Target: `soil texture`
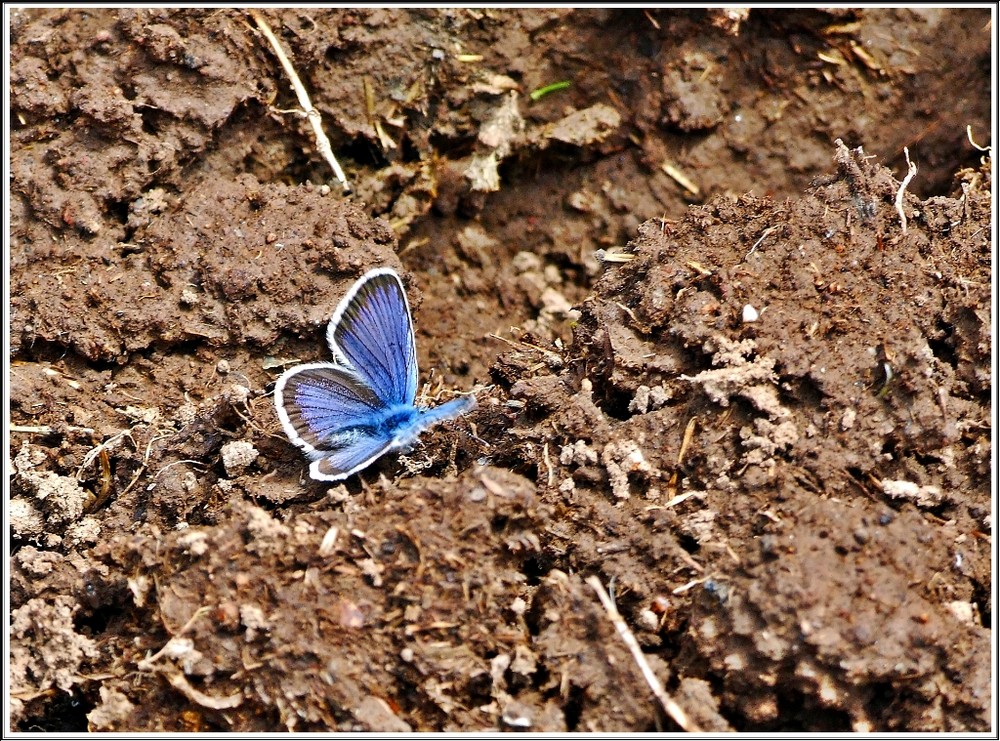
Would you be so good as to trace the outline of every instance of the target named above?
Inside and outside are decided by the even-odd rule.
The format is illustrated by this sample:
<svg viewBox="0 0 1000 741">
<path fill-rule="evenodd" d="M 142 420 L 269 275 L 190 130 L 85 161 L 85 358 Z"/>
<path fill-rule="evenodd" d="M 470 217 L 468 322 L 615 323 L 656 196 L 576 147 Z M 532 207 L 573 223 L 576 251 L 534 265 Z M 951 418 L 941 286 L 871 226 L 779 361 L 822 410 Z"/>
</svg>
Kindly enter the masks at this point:
<svg viewBox="0 0 1000 741">
<path fill-rule="evenodd" d="M 990 134 L 990 9 L 662 10 L 283 9 L 275 10 L 11 9 L 8 516 L 13 731 L 990 731 L 991 713 L 992 160 Z M 296 363 L 329 360 L 325 326 L 345 291 L 365 271 L 382 265 L 403 275 L 416 325 L 423 405 L 474 392 L 477 409 L 427 432 L 408 454 L 390 454 L 340 484 L 310 480 L 306 460 L 282 433 L 271 396 L 277 376 Z M 260 22 L 272 27 L 315 106 L 354 191 L 342 196 Z"/>
</svg>

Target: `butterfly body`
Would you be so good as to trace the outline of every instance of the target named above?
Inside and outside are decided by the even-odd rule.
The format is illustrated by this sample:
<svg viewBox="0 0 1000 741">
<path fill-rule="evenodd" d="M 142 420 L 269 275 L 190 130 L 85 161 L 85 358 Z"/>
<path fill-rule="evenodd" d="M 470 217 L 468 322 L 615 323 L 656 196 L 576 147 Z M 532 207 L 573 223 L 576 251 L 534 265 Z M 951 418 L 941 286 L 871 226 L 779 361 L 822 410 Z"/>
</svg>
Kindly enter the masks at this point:
<svg viewBox="0 0 1000 741">
<path fill-rule="evenodd" d="M 361 470 L 388 451 L 409 449 L 424 430 L 437 423 L 456 417 L 475 406 L 474 397 L 462 397 L 431 409 L 415 405 L 418 379 L 415 342 L 408 303 L 399 275 L 389 269 L 375 269 L 362 276 L 347 293 L 330 320 L 326 336 L 335 362 L 305 364 L 288 369 L 277 381 L 274 395 L 277 414 L 288 437 L 311 458 L 310 475 L 316 480 L 337 481 Z"/>
</svg>

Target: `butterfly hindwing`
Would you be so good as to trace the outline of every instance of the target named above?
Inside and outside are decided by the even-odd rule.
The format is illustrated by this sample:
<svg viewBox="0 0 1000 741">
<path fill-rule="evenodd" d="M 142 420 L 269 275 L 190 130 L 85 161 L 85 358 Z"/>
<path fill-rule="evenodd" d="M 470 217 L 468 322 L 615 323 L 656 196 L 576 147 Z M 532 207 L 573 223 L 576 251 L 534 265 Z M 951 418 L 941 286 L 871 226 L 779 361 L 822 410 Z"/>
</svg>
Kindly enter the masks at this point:
<svg viewBox="0 0 1000 741">
<path fill-rule="evenodd" d="M 351 368 L 386 406 L 401 404 L 413 405 L 416 396 L 418 377 L 415 340 L 408 302 L 400 277 L 392 269 L 374 269 L 358 280 L 339 305 L 328 325 L 327 338 L 336 361 Z"/>
<path fill-rule="evenodd" d="M 315 480 L 335 481 L 343 479 L 360 470 L 365 468 L 390 449 L 393 444 L 393 439 L 360 432 L 357 434 L 341 440 L 337 449 L 324 451 L 324 455 L 310 463 L 310 476 Z"/>
<path fill-rule="evenodd" d="M 294 367 L 281 376 L 276 385 L 274 395 L 278 416 L 290 440 L 301 447 L 312 458 L 329 450 L 333 441 L 346 430 L 356 428 L 384 412 L 384 405 L 364 381 L 351 370 L 329 363 L 313 363 Z"/>
</svg>

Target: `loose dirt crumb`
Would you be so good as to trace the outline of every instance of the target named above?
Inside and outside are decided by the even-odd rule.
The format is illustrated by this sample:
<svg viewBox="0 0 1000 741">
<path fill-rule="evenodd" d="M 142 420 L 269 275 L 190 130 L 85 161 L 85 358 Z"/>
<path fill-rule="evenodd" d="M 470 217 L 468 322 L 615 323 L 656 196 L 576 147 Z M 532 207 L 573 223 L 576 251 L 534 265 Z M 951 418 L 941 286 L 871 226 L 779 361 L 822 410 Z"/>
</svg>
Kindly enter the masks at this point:
<svg viewBox="0 0 1000 741">
<path fill-rule="evenodd" d="M 43 512 L 47 524 L 51 527 L 60 530 L 80 517 L 84 511 L 94 500 L 94 495 L 82 488 L 75 478 L 59 475 L 50 471 L 36 471 L 45 455 L 40 455 L 40 451 L 33 450 L 26 441 L 14 460 L 14 467 L 17 473 L 17 482 L 26 495 L 39 501 L 37 505 L 19 508 L 23 517 L 20 525 L 31 529 L 33 521 L 33 513 Z"/>
<path fill-rule="evenodd" d="M 612 492 L 617 499 L 626 499 L 630 496 L 629 483 L 629 474 L 650 474 L 653 470 L 635 441 L 625 440 L 626 441 L 608 443 L 602 452 L 601 461 L 607 470 L 610 481 Z"/>
<path fill-rule="evenodd" d="M 221 453 L 223 465 L 227 474 L 231 477 L 240 475 L 257 459 L 258 451 L 251 442 L 243 441 L 233 441 L 223 445 Z"/>
<path fill-rule="evenodd" d="M 713 352 L 712 362 L 718 369 L 705 371 L 693 377 L 682 375 L 680 379 L 701 384 L 711 400 L 726 408 L 734 396 L 741 396 L 752 402 L 759 410 L 773 419 L 780 419 L 788 416 L 788 412 L 780 403 L 775 386 L 777 379 L 772 358 L 756 355 L 756 342 L 749 338 L 735 343 L 722 335 L 705 344 L 705 352 Z"/>
<path fill-rule="evenodd" d="M 621 115 L 613 108 L 604 104 L 598 104 L 583 110 L 575 111 L 544 131 L 544 136 L 554 140 L 580 147 L 603 141 L 618 130 L 621 123 Z"/>
<path fill-rule="evenodd" d="M 635 413 L 642 414 L 663 408 L 672 397 L 671 391 L 666 387 L 662 385 L 651 387 L 644 385 L 639 385 L 635 392 L 635 395 L 629 404 L 628 410 Z"/>
<path fill-rule="evenodd" d="M 16 694 L 28 694 L 56 688 L 68 693 L 79 680 L 85 662 L 98 656 L 97 642 L 76 632 L 73 617 L 78 608 L 75 599 L 67 595 L 59 595 L 50 601 L 40 598 L 32 598 L 11 613 L 11 635 L 14 642 L 11 647 L 10 679 L 12 692 Z"/>
<path fill-rule="evenodd" d="M 11 527 L 15 537 L 27 540 L 37 540 L 45 531 L 45 519 L 35 506 L 29 501 L 22 498 L 14 498 L 10 500 L 8 513 Z"/>
<path fill-rule="evenodd" d="M 577 440 L 573 444 L 564 446 L 560 453 L 560 462 L 564 465 L 572 465 L 581 466 L 591 464 L 596 464 L 598 460 L 598 453 L 583 440 Z"/>
<path fill-rule="evenodd" d="M 126 731 L 129 727 L 128 722 L 133 716 L 136 708 L 126 695 L 114 689 L 103 686 L 99 688 L 100 698 L 99 704 L 87 715 L 89 731 Z"/>
<path fill-rule="evenodd" d="M 943 494 L 937 486 L 929 485 L 921 486 L 913 482 L 902 480 L 882 480 L 882 491 L 889 497 L 913 501 L 917 506 L 929 508 L 939 505 L 943 499 Z"/>
<path fill-rule="evenodd" d="M 67 527 L 65 534 L 65 540 L 71 546 L 78 547 L 86 545 L 93 545 L 97 543 L 101 535 L 102 529 L 99 518 L 88 515 Z"/>
<path fill-rule="evenodd" d="M 266 618 L 263 611 L 259 605 L 251 604 L 242 604 L 239 608 L 241 622 L 246 629 L 245 639 L 248 643 L 254 641 L 259 633 L 264 632 L 270 629 L 270 623 Z"/>
<path fill-rule="evenodd" d="M 525 125 L 519 110 L 516 92 L 512 92 L 503 96 L 481 128 L 477 137 L 479 145 L 478 151 L 474 155 L 465 173 L 472 191 L 489 192 L 500 190 L 499 164 L 512 152 L 514 145 L 523 132 Z"/>
</svg>

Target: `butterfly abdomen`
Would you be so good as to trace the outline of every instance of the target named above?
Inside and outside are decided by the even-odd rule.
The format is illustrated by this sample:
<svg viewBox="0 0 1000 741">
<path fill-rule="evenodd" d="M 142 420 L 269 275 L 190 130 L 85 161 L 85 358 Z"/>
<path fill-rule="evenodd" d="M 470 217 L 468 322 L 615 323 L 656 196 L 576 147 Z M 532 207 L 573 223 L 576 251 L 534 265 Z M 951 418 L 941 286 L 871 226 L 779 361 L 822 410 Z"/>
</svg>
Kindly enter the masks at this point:
<svg viewBox="0 0 1000 741">
<path fill-rule="evenodd" d="M 401 430 L 412 426 L 415 421 L 420 415 L 420 410 L 414 406 L 410 405 L 397 405 L 387 410 L 376 428 L 376 433 L 394 437 Z"/>
</svg>

